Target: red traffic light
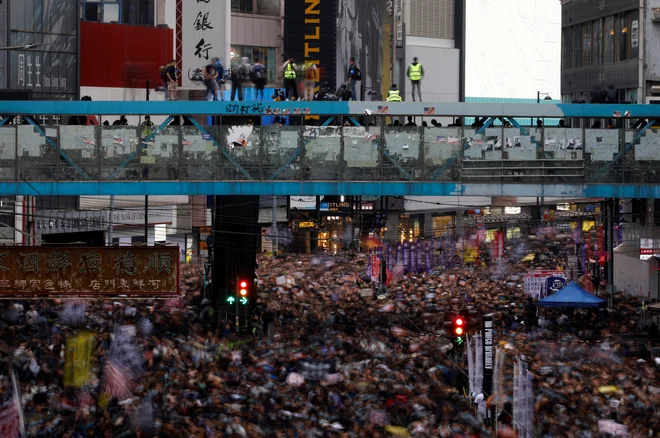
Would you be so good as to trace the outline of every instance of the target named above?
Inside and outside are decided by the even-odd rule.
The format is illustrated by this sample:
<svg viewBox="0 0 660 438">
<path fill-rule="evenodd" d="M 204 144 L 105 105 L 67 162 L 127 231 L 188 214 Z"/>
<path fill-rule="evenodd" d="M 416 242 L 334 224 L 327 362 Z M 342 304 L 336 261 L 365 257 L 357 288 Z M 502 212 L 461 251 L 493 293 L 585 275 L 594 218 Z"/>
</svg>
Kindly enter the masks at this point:
<svg viewBox="0 0 660 438">
<path fill-rule="evenodd" d="M 244 289 L 245 288 L 247 287 L 247 282 L 245 281 L 241 281 L 240 283 L 240 287 Z"/>
<path fill-rule="evenodd" d="M 460 317 L 455 320 L 455 324 L 458 326 L 462 326 L 464 322 L 462 318 L 461 319 Z"/>
</svg>

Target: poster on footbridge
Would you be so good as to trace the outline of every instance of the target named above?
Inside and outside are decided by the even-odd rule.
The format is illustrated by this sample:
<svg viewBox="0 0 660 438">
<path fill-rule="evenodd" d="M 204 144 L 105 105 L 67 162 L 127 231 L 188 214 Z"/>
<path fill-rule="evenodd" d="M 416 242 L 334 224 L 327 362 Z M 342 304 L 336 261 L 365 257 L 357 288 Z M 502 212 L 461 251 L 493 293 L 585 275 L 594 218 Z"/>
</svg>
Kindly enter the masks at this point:
<svg viewBox="0 0 660 438">
<path fill-rule="evenodd" d="M 91 298 L 99 297 L 128 298 L 172 298 L 179 295 L 179 246 L 165 247 L 26 247 L 7 247 L 0 249 L 0 298 L 6 299 L 23 298 L 63 297 L 68 298 L 74 297 Z"/>
<path fill-rule="evenodd" d="M 203 80 L 202 71 L 205 66 L 209 64 L 214 57 L 218 57 L 223 66 L 228 69 L 231 64 L 230 40 L 231 36 L 231 5 L 230 0 L 176 0 L 177 14 L 176 39 L 177 65 L 181 79 L 181 86 L 185 88 L 201 86 Z"/>
</svg>

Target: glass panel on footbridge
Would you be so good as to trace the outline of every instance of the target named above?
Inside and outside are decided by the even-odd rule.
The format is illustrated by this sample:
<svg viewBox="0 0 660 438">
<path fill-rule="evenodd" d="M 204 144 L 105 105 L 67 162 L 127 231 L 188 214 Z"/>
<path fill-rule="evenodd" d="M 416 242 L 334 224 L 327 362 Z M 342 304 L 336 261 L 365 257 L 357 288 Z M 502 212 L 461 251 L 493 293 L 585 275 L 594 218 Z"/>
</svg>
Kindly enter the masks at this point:
<svg viewBox="0 0 660 438">
<path fill-rule="evenodd" d="M 222 143 L 217 140 L 221 138 L 221 128 L 218 126 L 211 126 L 205 127 L 203 132 L 194 126 L 182 126 L 181 173 L 180 179 L 185 180 L 216 180 L 220 179 L 220 175 L 221 153 L 217 145 Z"/>
<path fill-rule="evenodd" d="M 222 160 L 222 176 L 223 180 L 260 180 L 260 170 L 261 128 L 250 125 L 238 125 L 236 126 L 227 126 L 223 127 L 223 141 L 226 148 L 226 154 Z"/>
<path fill-rule="evenodd" d="M 647 129 L 632 146 L 626 154 L 624 167 L 625 171 L 625 183 L 657 184 L 660 180 L 660 130 L 656 129 Z M 626 144 L 634 140 L 635 131 L 627 131 Z"/>
<path fill-rule="evenodd" d="M 303 133 L 304 155 L 304 161 L 303 180 L 339 181 L 341 168 L 341 127 L 333 126 L 305 126 Z"/>
<path fill-rule="evenodd" d="M 57 143 L 57 128 L 44 128 L 45 136 L 38 130 L 40 129 L 29 125 L 21 125 L 17 127 L 18 135 L 18 155 L 19 159 L 18 168 L 18 179 L 30 181 L 55 181 L 57 178 L 57 171 L 58 159 L 56 151 Z M 69 165 L 63 160 L 61 165 Z"/>
<path fill-rule="evenodd" d="M 16 177 L 16 127 L 12 126 L 2 126 L 0 129 L 0 180 L 5 181 L 14 181 Z"/>
<path fill-rule="evenodd" d="M 380 127 L 359 127 L 343 127 L 344 142 L 343 180 L 366 181 L 381 181 L 381 151 L 380 147 L 382 140 L 380 133 Z"/>
<path fill-rule="evenodd" d="M 138 137 L 138 127 L 134 126 L 101 126 L 100 162 L 101 180 L 111 179 L 125 181 L 134 181 L 140 179 L 138 148 L 142 136 L 143 142 L 149 135 L 148 131 Z"/>
<path fill-rule="evenodd" d="M 98 170 L 100 162 L 99 155 L 97 131 L 100 132 L 100 128 L 96 126 L 60 126 L 59 130 L 60 140 L 60 150 L 63 158 L 59 160 L 58 180 L 63 181 L 71 181 L 98 180 Z M 71 161 L 69 162 L 66 157 Z"/>
<path fill-rule="evenodd" d="M 461 157 L 464 143 L 463 139 L 462 128 L 446 128 L 428 127 L 424 129 L 424 180 L 437 181 L 456 181 L 460 180 Z"/>
<path fill-rule="evenodd" d="M 181 140 L 183 137 L 182 127 L 178 126 L 168 126 L 158 133 L 153 139 L 153 141 L 145 141 L 141 151 L 140 162 L 142 173 L 143 180 L 175 180 L 179 179 L 179 163 Z M 184 137 L 183 142 L 187 141 Z"/>
<path fill-rule="evenodd" d="M 385 150 L 383 160 L 383 179 L 390 181 L 420 180 L 422 176 L 422 171 L 420 150 L 422 127 L 408 127 L 394 126 L 385 128 Z"/>
<path fill-rule="evenodd" d="M 261 128 L 263 137 L 261 162 L 263 178 L 267 180 L 298 180 L 301 178 L 300 171 L 301 156 L 299 147 L 300 131 L 300 126 L 284 126 L 270 125 Z"/>
</svg>

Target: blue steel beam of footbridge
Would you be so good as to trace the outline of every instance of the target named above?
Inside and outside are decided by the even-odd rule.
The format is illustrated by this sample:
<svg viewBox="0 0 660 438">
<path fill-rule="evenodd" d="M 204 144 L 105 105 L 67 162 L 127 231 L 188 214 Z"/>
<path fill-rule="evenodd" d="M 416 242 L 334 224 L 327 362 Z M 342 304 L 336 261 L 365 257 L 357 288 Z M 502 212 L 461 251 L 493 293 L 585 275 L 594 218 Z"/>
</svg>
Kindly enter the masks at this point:
<svg viewBox="0 0 660 438">
<path fill-rule="evenodd" d="M 494 196 L 660 198 L 660 174 L 655 175 L 660 161 L 660 133 L 652 128 L 660 116 L 660 105 L 527 104 L 339 102 L 216 102 L 194 101 L 160 102 L 84 102 L 0 101 L 0 196 L 151 195 L 281 195 L 414 196 Z M 149 135 L 138 126 L 110 127 L 26 126 L 12 123 L 18 115 L 32 121 L 43 115 L 109 115 L 161 115 L 166 121 Z M 303 125 L 261 128 L 233 126 L 231 116 L 315 116 L 356 124 L 361 116 L 372 116 L 370 126 L 329 127 L 317 126 L 301 117 Z M 534 126 L 527 130 L 515 120 L 564 119 L 569 123 L 585 118 L 614 120 L 613 125 L 625 126 L 618 119 L 646 120 L 639 129 L 601 129 Z M 420 127 L 386 126 L 393 118 L 406 116 L 433 118 L 486 117 L 487 125 L 475 127 Z M 200 125 L 192 116 L 218 115 L 223 127 Z M 192 120 L 194 126 L 167 125 L 177 115 Z M 228 137 L 236 129 L 244 139 L 238 142 Z M 498 121 L 508 119 L 515 128 L 505 128 Z"/>
<path fill-rule="evenodd" d="M 280 115 L 293 116 L 297 115 L 358 116 L 368 115 L 379 116 L 393 115 L 399 116 L 454 117 L 470 117 L 475 116 L 498 117 L 551 118 L 581 118 L 590 117 L 613 118 L 660 118 L 660 105 L 614 104 L 599 105 L 595 104 L 528 104 L 506 103 L 449 103 L 415 102 L 390 103 L 384 102 L 321 102 L 311 101 L 277 102 L 246 101 L 236 102 L 178 101 L 3 101 L 0 104 L 0 116 L 21 115 L 190 115 L 225 115 L 232 116 Z"/>
</svg>

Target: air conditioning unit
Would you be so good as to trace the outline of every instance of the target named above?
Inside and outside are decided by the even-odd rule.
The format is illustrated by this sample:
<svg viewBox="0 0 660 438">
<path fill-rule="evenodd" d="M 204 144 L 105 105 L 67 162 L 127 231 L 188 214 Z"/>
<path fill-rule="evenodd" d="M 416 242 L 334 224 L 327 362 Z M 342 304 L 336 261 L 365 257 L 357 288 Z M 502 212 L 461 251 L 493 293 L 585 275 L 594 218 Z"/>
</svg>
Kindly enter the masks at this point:
<svg viewBox="0 0 660 438">
<path fill-rule="evenodd" d="M 655 86 L 651 86 L 650 93 L 652 95 L 660 95 L 660 85 L 653 85 Z"/>
<path fill-rule="evenodd" d="M 653 22 L 660 22 L 660 8 L 652 8 L 651 11 L 651 17 Z"/>
</svg>

